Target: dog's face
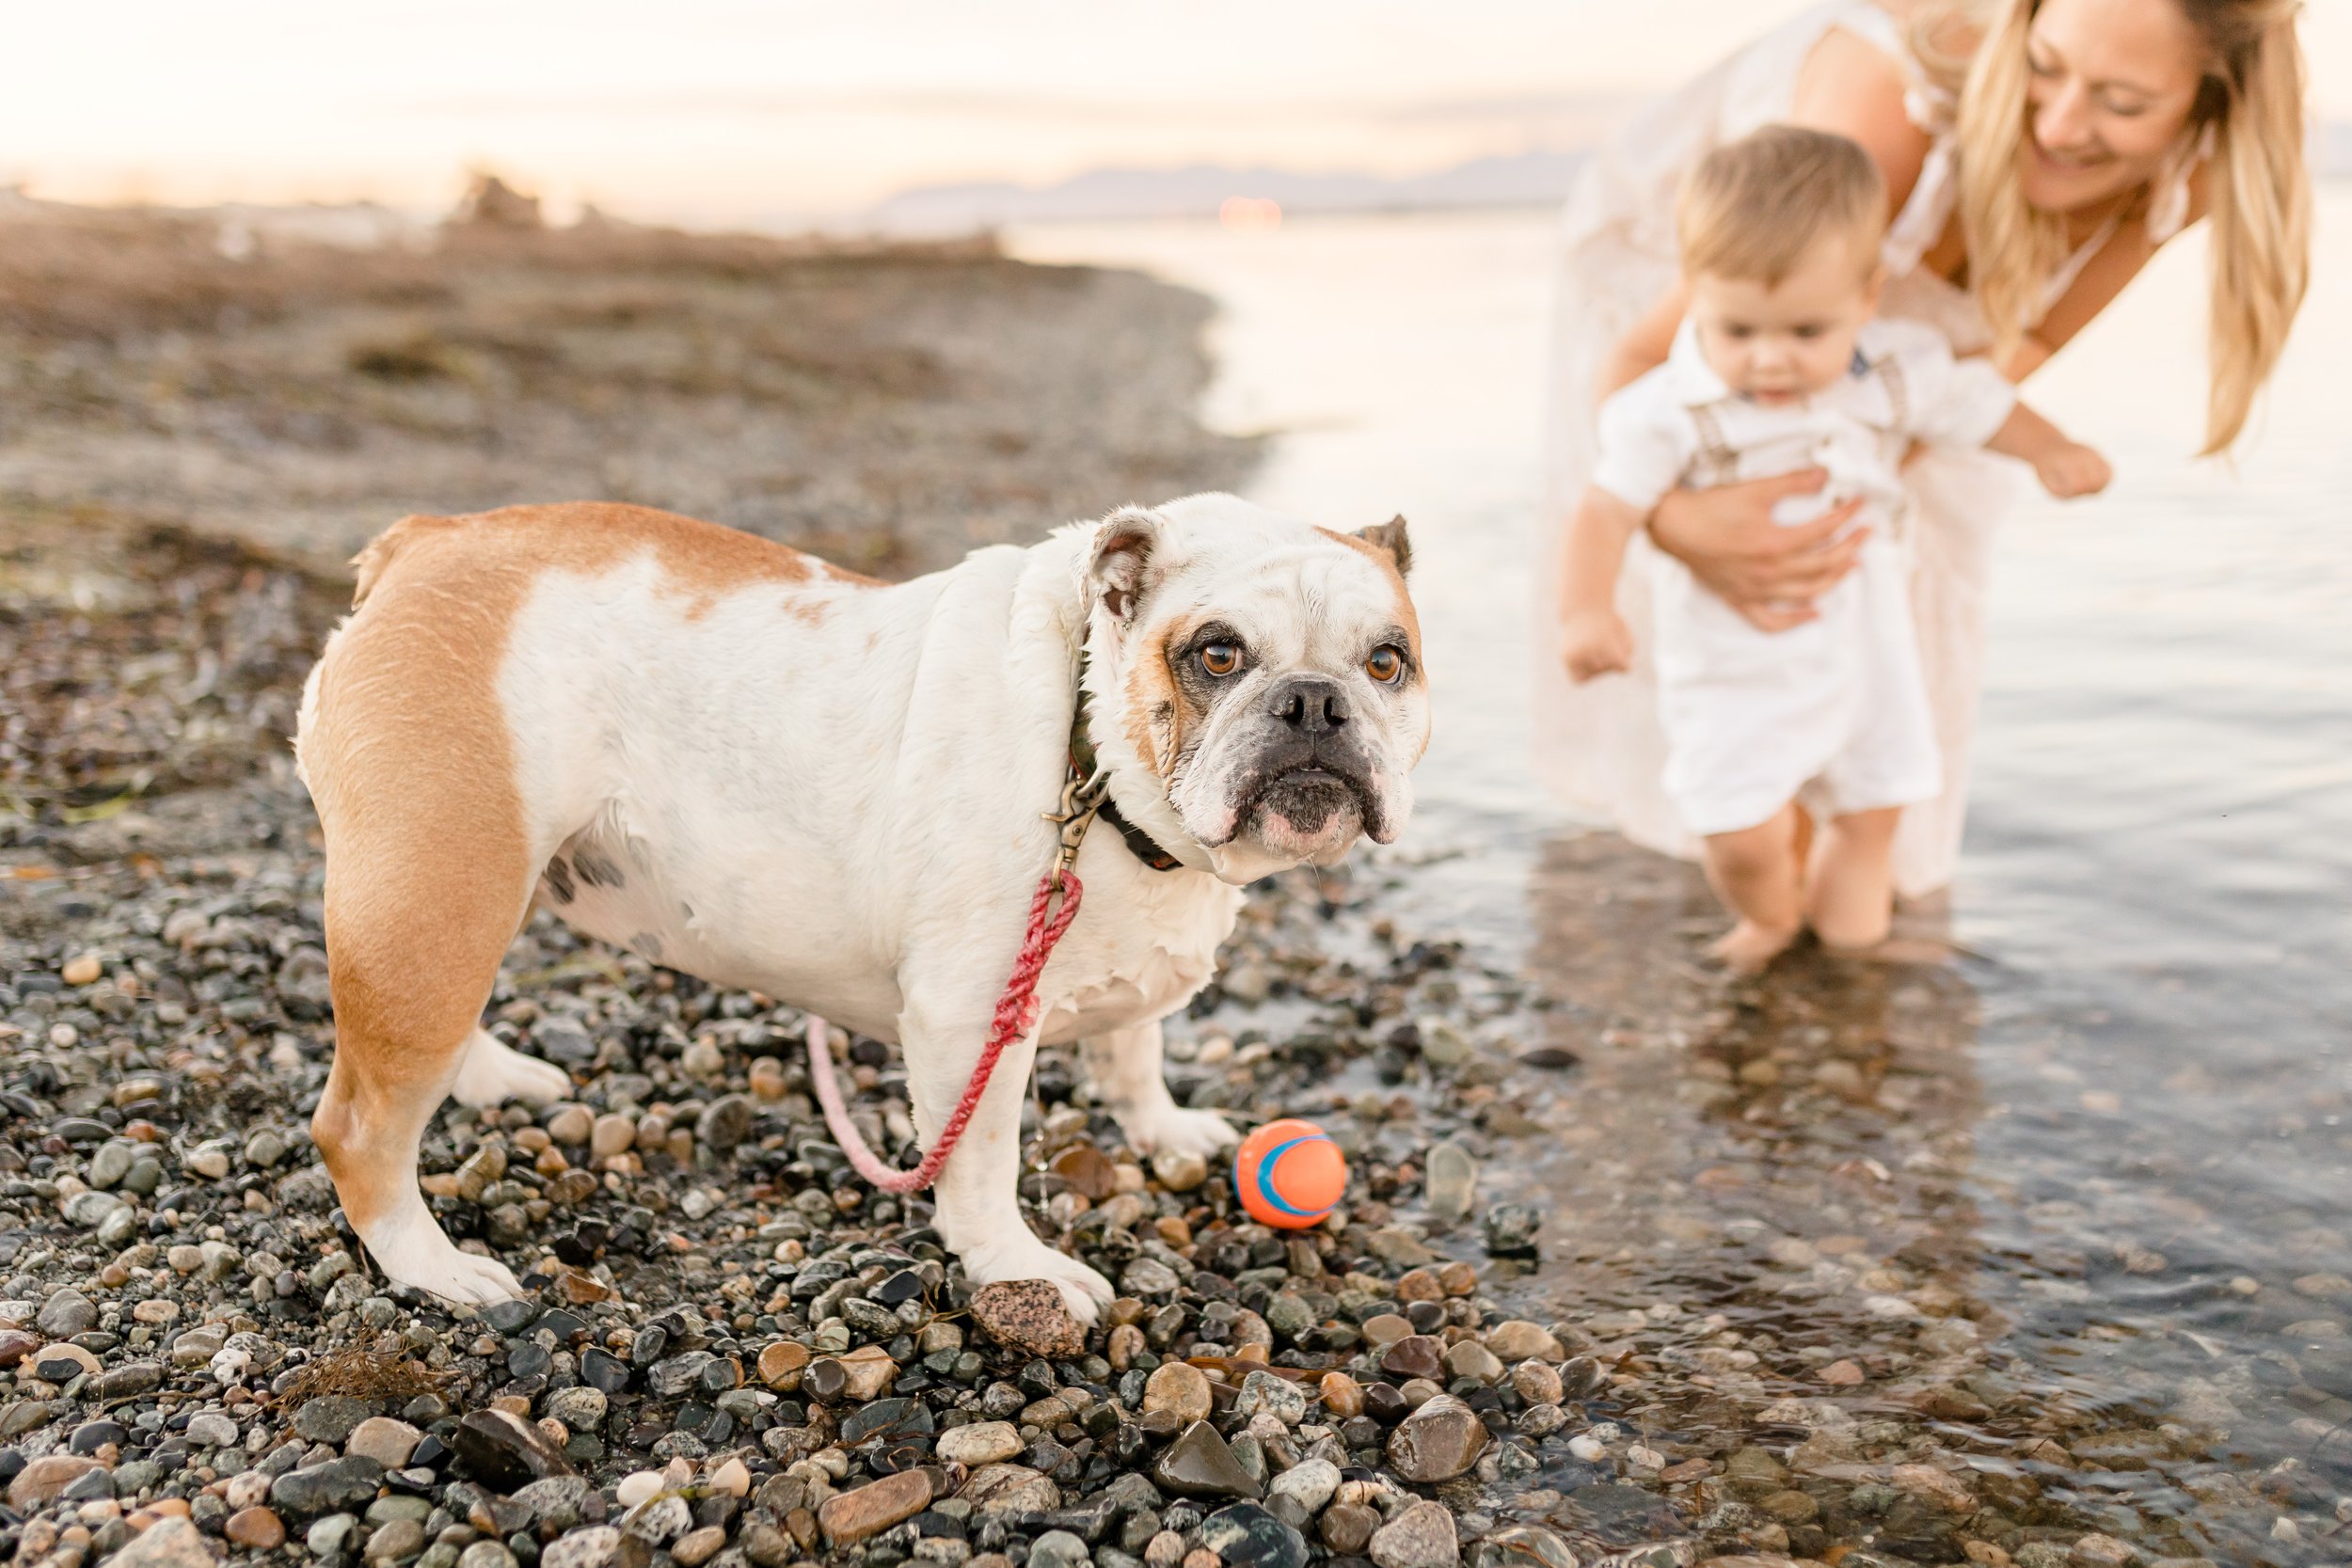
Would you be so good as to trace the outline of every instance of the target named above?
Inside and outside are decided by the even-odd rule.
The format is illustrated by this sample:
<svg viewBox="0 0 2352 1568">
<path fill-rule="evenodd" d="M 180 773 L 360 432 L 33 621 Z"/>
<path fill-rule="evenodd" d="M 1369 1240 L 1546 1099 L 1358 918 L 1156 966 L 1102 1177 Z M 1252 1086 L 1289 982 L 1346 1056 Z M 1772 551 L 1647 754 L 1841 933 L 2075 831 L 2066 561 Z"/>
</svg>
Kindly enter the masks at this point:
<svg viewBox="0 0 2352 1568">
<path fill-rule="evenodd" d="M 1402 518 L 1352 535 L 1321 530 L 1224 495 L 1201 495 L 1152 510 L 1121 509 L 1096 527 L 1089 561 L 1089 692 L 1096 746 L 1115 768 L 1148 771 L 1176 829 L 1204 848 L 1218 877 L 1238 883 L 1301 863 L 1335 863 L 1360 836 L 1393 843 L 1411 813 L 1409 771 L 1424 752 L 1430 721 L 1418 622 L 1404 579 L 1411 557 Z"/>
</svg>

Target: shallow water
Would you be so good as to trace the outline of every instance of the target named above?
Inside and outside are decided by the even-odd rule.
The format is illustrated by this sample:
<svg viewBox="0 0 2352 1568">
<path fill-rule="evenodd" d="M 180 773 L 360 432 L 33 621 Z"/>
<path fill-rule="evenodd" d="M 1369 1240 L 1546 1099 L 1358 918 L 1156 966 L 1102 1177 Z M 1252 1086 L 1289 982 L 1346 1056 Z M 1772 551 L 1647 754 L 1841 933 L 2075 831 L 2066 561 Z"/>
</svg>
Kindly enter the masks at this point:
<svg viewBox="0 0 2352 1568">
<path fill-rule="evenodd" d="M 2352 453 L 2331 372 L 2352 343 L 2352 190 L 2324 192 L 2314 291 L 2258 433 L 2232 467 L 2190 462 L 2201 408 L 2199 243 L 2168 257 L 2029 389 L 2038 404 L 2117 462 L 2116 487 L 2092 504 L 2023 503 L 2000 546 L 1974 814 L 1950 911 L 1907 922 L 1906 964 L 1855 966 L 1801 958 L 1753 989 L 1726 993 L 1692 962 L 1719 916 L 1692 874 L 1577 824 L 1532 785 L 1524 768 L 1527 566 L 1551 219 L 1525 214 L 1327 220 L 1237 235 L 1203 224 L 1060 228 L 1016 235 L 1021 255 L 1143 265 L 1218 299 L 1214 423 L 1279 433 L 1252 495 L 1342 527 L 1409 515 L 1438 724 L 1386 911 L 1414 932 L 1461 936 L 1477 963 L 1525 975 L 1549 1003 L 1485 1027 L 1569 1046 L 1582 1065 L 1524 1108 L 1549 1135 L 1490 1142 L 1486 1191 L 1537 1196 L 1549 1209 L 1545 1265 L 1518 1288 L 1533 1307 L 1720 1315 L 1795 1392 L 1922 1420 L 2006 1506 L 2021 1475 L 2042 1509 L 2131 1540 L 2148 1556 L 2327 1561 L 2336 1497 L 2351 1489 L 2352 1132 Z M 1708 1421 L 1705 1377 L 1645 1417 L 1682 1430 Z M 1938 1353 L 1959 1395 L 1922 1412 Z M 1863 1381 L 1825 1386 L 1812 1371 L 1850 1358 Z M 1916 1330 L 1966 1318 L 1973 1347 Z M 2063 1465 L 2035 1458 L 2040 1436 L 2066 1444 Z"/>
</svg>

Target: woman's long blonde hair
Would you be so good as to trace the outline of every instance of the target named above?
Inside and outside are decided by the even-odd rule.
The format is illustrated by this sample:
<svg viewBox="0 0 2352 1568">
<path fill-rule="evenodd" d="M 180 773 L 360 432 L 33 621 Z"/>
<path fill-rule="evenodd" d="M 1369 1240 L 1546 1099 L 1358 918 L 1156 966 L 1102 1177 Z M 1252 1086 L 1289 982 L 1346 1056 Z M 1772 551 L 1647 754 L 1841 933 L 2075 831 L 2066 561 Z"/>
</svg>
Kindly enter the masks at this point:
<svg viewBox="0 0 2352 1568">
<path fill-rule="evenodd" d="M 2205 455 L 2233 445 L 2281 352 L 2308 283 L 2312 191 L 2305 163 L 2305 72 L 2295 24 L 2299 0 L 2175 0 L 2207 46 L 2209 68 L 2185 134 L 2193 141 L 2211 127 L 2214 150 L 2203 177 L 2210 230 L 2209 384 Z M 1914 23 L 1914 47 L 1928 73 L 1957 90 L 1961 214 L 1968 246 L 1970 286 L 2003 354 L 2013 348 L 2044 313 L 2044 290 L 2071 250 L 2063 214 L 2039 212 L 2023 198 L 2020 153 L 2029 121 L 2026 37 L 2040 0 L 1944 0 L 1924 7 Z M 1953 40 L 1980 40 L 1963 54 L 1951 50 Z"/>
</svg>

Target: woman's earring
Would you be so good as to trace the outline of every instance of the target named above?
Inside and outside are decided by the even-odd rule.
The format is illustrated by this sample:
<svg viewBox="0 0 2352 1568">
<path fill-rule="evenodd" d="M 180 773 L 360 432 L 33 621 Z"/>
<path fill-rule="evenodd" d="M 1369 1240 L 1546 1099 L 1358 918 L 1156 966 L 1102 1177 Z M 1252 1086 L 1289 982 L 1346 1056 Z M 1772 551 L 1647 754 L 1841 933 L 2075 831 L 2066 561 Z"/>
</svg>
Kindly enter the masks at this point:
<svg viewBox="0 0 2352 1568">
<path fill-rule="evenodd" d="M 2152 183 L 2146 224 L 2149 239 L 2159 245 L 2179 234 L 2188 222 L 2192 198 L 2191 183 L 2196 168 L 2213 155 L 2217 144 L 2216 122 L 2208 119 L 2194 136 L 2184 135 Z"/>
</svg>

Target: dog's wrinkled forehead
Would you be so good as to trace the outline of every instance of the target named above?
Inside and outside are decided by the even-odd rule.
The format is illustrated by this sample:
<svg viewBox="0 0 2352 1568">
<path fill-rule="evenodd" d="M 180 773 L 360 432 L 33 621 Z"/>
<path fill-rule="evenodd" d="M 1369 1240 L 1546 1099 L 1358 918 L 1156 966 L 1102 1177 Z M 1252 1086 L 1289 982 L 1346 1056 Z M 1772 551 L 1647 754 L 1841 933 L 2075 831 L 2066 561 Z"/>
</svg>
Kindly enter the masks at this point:
<svg viewBox="0 0 2352 1568">
<path fill-rule="evenodd" d="M 1321 529 L 1226 495 L 1191 497 L 1136 515 L 1133 581 L 1111 588 L 1132 594 L 1132 603 L 1112 603 L 1114 613 L 1167 632 L 1210 624 L 1248 640 L 1257 659 L 1268 662 L 1351 666 L 1363 657 L 1365 638 L 1396 639 L 1418 659 L 1419 626 L 1403 576 L 1410 562 L 1401 521 L 1354 534 Z"/>
</svg>

